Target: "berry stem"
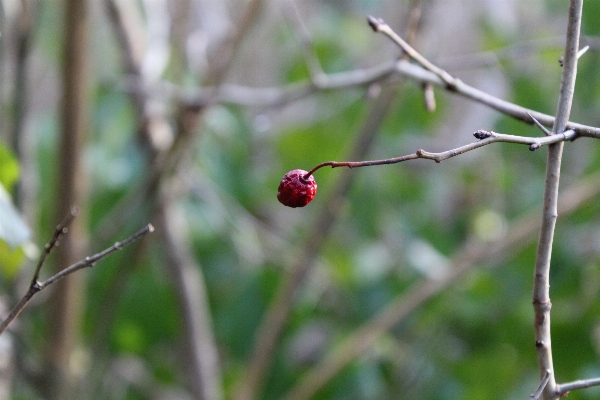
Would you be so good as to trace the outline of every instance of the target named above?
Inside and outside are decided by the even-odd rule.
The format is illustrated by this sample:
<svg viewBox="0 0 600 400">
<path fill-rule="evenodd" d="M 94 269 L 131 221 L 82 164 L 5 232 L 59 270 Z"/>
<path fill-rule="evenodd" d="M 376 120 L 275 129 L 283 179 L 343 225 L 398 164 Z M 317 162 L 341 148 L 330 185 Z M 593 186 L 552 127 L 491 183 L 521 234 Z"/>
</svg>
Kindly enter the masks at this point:
<svg viewBox="0 0 600 400">
<path fill-rule="evenodd" d="M 420 158 L 433 160 L 437 163 L 486 145 L 497 142 L 505 142 L 529 145 L 529 150 L 534 151 L 542 146 L 562 142 L 568 140 L 573 140 L 578 136 L 574 130 L 568 130 L 561 133 L 543 137 L 526 137 L 503 134 L 491 131 L 479 130 L 473 134 L 479 141 L 442 152 L 434 153 L 419 149 L 415 153 L 393 158 L 377 160 L 350 162 L 342 162 L 330 161 L 319 164 L 305 174 L 302 178 L 304 180 L 308 179 L 315 171 L 326 166 L 337 167 L 346 167 L 353 168 L 369 166 L 392 164 L 398 163 L 404 161 L 418 159 Z"/>
<path fill-rule="evenodd" d="M 393 164 L 398 163 L 404 161 L 421 158 L 418 153 L 398 157 L 386 159 L 352 162 L 342 162 L 330 161 L 321 163 L 316 166 L 303 176 L 303 179 L 308 179 L 313 173 L 319 169 L 327 166 L 331 166 L 332 168 L 343 167 L 354 168 L 370 166 L 381 165 Z"/>
</svg>

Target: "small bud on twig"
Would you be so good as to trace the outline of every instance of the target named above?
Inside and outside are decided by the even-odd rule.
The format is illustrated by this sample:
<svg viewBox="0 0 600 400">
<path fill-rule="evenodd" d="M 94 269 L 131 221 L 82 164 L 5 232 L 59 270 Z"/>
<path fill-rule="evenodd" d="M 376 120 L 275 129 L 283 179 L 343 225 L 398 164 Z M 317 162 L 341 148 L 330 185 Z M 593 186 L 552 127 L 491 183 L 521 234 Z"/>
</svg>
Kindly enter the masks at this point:
<svg viewBox="0 0 600 400">
<path fill-rule="evenodd" d="M 492 136 L 491 132 L 483 130 L 477 130 L 477 131 L 473 133 L 474 137 L 481 140 L 489 137 Z"/>
</svg>

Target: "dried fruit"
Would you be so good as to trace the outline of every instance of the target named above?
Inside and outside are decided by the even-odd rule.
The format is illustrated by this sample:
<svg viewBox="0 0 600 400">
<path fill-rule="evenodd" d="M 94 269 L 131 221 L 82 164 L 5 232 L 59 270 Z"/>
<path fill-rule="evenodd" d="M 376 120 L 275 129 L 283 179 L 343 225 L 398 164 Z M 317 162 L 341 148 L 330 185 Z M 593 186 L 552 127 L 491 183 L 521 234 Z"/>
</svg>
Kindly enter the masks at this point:
<svg viewBox="0 0 600 400">
<path fill-rule="evenodd" d="M 299 207 L 303 207 L 312 201 L 316 194 L 317 190 L 317 185 L 312 175 L 305 179 L 304 177 L 308 172 L 300 169 L 296 169 L 288 172 L 284 175 L 278 188 L 278 192 L 277 197 L 280 202 L 286 206 L 294 208 Z"/>
</svg>

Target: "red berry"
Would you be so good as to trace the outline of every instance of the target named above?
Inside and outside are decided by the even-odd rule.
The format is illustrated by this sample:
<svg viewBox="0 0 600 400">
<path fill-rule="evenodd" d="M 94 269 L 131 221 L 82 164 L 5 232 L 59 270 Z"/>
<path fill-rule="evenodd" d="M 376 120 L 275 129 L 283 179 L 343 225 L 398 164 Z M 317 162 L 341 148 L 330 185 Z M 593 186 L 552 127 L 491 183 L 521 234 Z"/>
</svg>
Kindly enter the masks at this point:
<svg viewBox="0 0 600 400">
<path fill-rule="evenodd" d="M 304 177 L 308 171 L 297 169 L 288 172 L 284 175 L 278 188 L 278 192 L 277 197 L 280 202 L 286 206 L 294 208 L 299 207 L 303 207 L 312 201 L 316 194 L 317 190 L 317 185 L 312 175 L 305 179 Z"/>
</svg>

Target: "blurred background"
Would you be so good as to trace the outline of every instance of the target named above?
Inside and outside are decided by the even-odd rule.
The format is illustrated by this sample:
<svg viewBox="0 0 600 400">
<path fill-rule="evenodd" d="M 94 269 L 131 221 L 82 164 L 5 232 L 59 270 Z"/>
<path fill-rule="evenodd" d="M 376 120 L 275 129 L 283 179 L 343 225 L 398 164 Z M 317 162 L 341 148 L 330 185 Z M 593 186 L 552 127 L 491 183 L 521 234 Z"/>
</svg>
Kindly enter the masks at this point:
<svg viewBox="0 0 600 400">
<path fill-rule="evenodd" d="M 38 256 L 71 205 L 78 205 L 80 214 L 42 271 L 43 278 L 124 238 L 151 222 L 156 232 L 40 293 L 0 338 L 0 398 L 5 399 L 447 399 L 526 399 L 539 384 L 533 332 L 532 279 L 543 192 L 546 148 L 531 153 L 524 145 L 494 144 L 437 164 L 427 160 L 358 169 L 322 169 L 314 174 L 319 188 L 315 200 L 305 208 L 290 209 L 276 201 L 277 185 L 285 172 L 298 168 L 309 170 L 319 162 L 388 158 L 417 151 L 445 151 L 474 141 L 472 132 L 483 129 L 524 136 L 542 136 L 538 129 L 437 88 L 435 112 L 426 111 L 422 86 L 388 70 L 401 53 L 385 36 L 372 32 L 365 17 L 381 17 L 425 57 L 464 82 L 500 98 L 549 114 L 556 111 L 568 3 L 556 0 L 402 0 L 102 0 L 2 0 L 0 40 L 0 306 L 4 315 L 27 290 Z M 557 382 L 600 376 L 600 325 L 600 160 L 598 142 L 585 138 L 566 144 L 551 278 L 553 351 Z M 571 120 L 600 127 L 600 1 L 587 1 L 583 10 L 582 44 L 591 48 L 581 59 Z M 570 394 L 571 400 L 600 397 L 598 388 Z"/>
</svg>

